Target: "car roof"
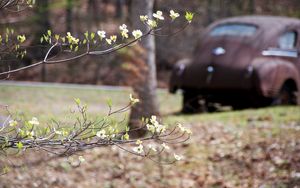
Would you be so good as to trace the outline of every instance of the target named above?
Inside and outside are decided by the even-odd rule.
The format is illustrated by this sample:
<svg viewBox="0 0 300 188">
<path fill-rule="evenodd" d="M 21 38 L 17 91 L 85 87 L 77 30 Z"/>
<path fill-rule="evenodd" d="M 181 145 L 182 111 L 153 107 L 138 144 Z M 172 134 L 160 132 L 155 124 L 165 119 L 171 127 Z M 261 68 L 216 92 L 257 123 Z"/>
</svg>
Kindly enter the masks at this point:
<svg viewBox="0 0 300 188">
<path fill-rule="evenodd" d="M 271 28 L 272 30 L 277 29 L 277 30 L 280 29 L 291 26 L 300 26 L 300 20 L 295 18 L 291 18 L 278 16 L 240 16 L 236 17 L 226 18 L 213 23 L 211 26 L 213 27 L 216 25 L 230 23 L 240 23 L 251 24 L 259 26 L 260 28 L 269 29 Z"/>
</svg>

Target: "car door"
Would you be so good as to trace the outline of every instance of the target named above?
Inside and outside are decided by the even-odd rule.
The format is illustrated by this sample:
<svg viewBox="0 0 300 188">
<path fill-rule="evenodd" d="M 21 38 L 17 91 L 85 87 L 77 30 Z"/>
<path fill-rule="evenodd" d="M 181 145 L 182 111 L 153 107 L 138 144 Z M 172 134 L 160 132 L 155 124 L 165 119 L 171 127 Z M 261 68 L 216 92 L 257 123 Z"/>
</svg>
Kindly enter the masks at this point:
<svg viewBox="0 0 300 188">
<path fill-rule="evenodd" d="M 297 30 L 295 29 L 291 29 L 284 32 L 279 36 L 278 41 L 278 47 L 280 54 L 278 55 L 285 59 L 294 63 L 297 63 L 299 56 L 298 50 L 299 42 L 298 43 L 299 34 Z"/>
<path fill-rule="evenodd" d="M 299 32 L 300 34 L 300 26 L 299 28 L 291 29 L 285 32 L 280 36 L 278 41 L 279 49 L 283 50 L 286 53 L 284 58 L 292 62 L 297 68 L 300 75 L 300 37 Z"/>
</svg>

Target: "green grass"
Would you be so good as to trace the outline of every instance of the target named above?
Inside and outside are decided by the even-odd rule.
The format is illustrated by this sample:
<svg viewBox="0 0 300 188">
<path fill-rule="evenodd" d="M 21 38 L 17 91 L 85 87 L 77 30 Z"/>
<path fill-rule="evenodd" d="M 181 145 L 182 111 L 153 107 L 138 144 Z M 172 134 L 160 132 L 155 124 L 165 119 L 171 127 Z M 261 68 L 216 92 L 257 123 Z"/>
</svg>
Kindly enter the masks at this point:
<svg viewBox="0 0 300 188">
<path fill-rule="evenodd" d="M 36 116 L 45 121 L 54 117 L 57 119 L 62 120 L 70 115 L 70 110 L 75 108 L 74 98 L 80 98 L 82 102 L 86 103 L 89 107 L 89 113 L 92 117 L 103 116 L 108 113 L 108 107 L 106 103 L 107 99 L 112 99 L 113 103 L 113 109 L 118 109 L 128 104 L 129 98 L 130 90 L 116 91 L 111 91 L 95 89 L 73 89 L 50 87 L 43 87 L 1 86 L 0 84 L 0 104 L 5 105 L 9 105 L 9 109 L 14 112 L 28 116 Z M 169 123 L 179 122 L 188 123 L 202 122 L 206 123 L 219 122 L 241 126 L 247 125 L 250 121 L 259 121 L 257 122 L 271 121 L 277 124 L 283 124 L 289 122 L 300 122 L 300 107 L 273 107 L 258 109 L 251 109 L 239 111 L 230 111 L 207 114 L 183 115 L 173 115 L 181 109 L 181 98 L 180 94 L 174 95 L 169 94 L 166 90 L 159 90 L 158 93 L 161 113 L 164 120 Z M 0 114 L 4 113 L 3 109 Z"/>
</svg>

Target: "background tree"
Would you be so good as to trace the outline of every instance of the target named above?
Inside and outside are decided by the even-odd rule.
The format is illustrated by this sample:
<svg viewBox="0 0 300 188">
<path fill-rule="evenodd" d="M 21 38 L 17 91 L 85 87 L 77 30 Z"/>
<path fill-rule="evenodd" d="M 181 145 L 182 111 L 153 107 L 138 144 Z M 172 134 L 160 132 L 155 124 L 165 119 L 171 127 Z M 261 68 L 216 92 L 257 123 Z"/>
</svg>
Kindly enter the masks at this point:
<svg viewBox="0 0 300 188">
<path fill-rule="evenodd" d="M 41 36 L 45 33 L 50 29 L 51 31 L 51 26 L 49 16 L 49 0 L 38 0 L 36 3 L 36 10 L 34 18 L 34 24 L 36 25 L 36 29 L 33 41 L 33 45 L 39 44 Z M 35 48 L 33 52 L 31 52 L 31 58 L 32 56 L 34 60 L 39 60 L 43 58 L 44 57 L 47 50 L 47 49 L 42 48 L 37 50 Z M 44 82 L 47 80 L 46 75 L 47 77 L 47 72 L 45 64 L 43 64 L 41 68 L 41 81 Z"/>
<path fill-rule="evenodd" d="M 116 0 L 116 17 L 117 19 L 121 19 L 124 18 L 124 12 L 125 0 Z"/>
<path fill-rule="evenodd" d="M 140 100 L 142 101 L 138 104 L 131 110 L 129 124 L 135 127 L 142 125 L 140 121 L 141 117 L 149 117 L 154 114 L 155 115 L 159 115 L 159 109 L 156 92 L 157 84 L 156 70 L 155 53 L 155 39 L 154 35 L 150 35 L 150 36 L 146 38 L 141 41 L 140 46 L 144 52 L 142 58 L 145 64 L 146 72 L 143 79 L 139 80 L 139 83 L 133 88 L 137 96 Z M 154 0 L 131 0 L 131 16 L 132 24 L 134 28 L 142 28 L 145 32 L 147 28 L 145 26 L 139 19 L 139 15 L 147 14 L 150 19 L 153 13 Z"/>
<path fill-rule="evenodd" d="M 66 11 L 66 32 L 71 32 L 73 31 L 72 26 L 73 9 L 74 0 L 67 0 Z"/>
</svg>

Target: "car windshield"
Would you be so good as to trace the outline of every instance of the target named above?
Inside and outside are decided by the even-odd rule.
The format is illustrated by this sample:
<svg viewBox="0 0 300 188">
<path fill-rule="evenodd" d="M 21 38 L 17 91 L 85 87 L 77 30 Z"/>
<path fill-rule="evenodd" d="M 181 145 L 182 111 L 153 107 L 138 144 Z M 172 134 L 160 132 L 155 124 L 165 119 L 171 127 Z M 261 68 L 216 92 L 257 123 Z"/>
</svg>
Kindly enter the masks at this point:
<svg viewBox="0 0 300 188">
<path fill-rule="evenodd" d="M 212 36 L 225 36 L 223 35 L 232 36 L 250 36 L 254 35 L 257 29 L 257 27 L 253 25 L 245 24 L 228 24 L 224 25 L 219 25 L 213 28 L 210 34 Z"/>
</svg>

